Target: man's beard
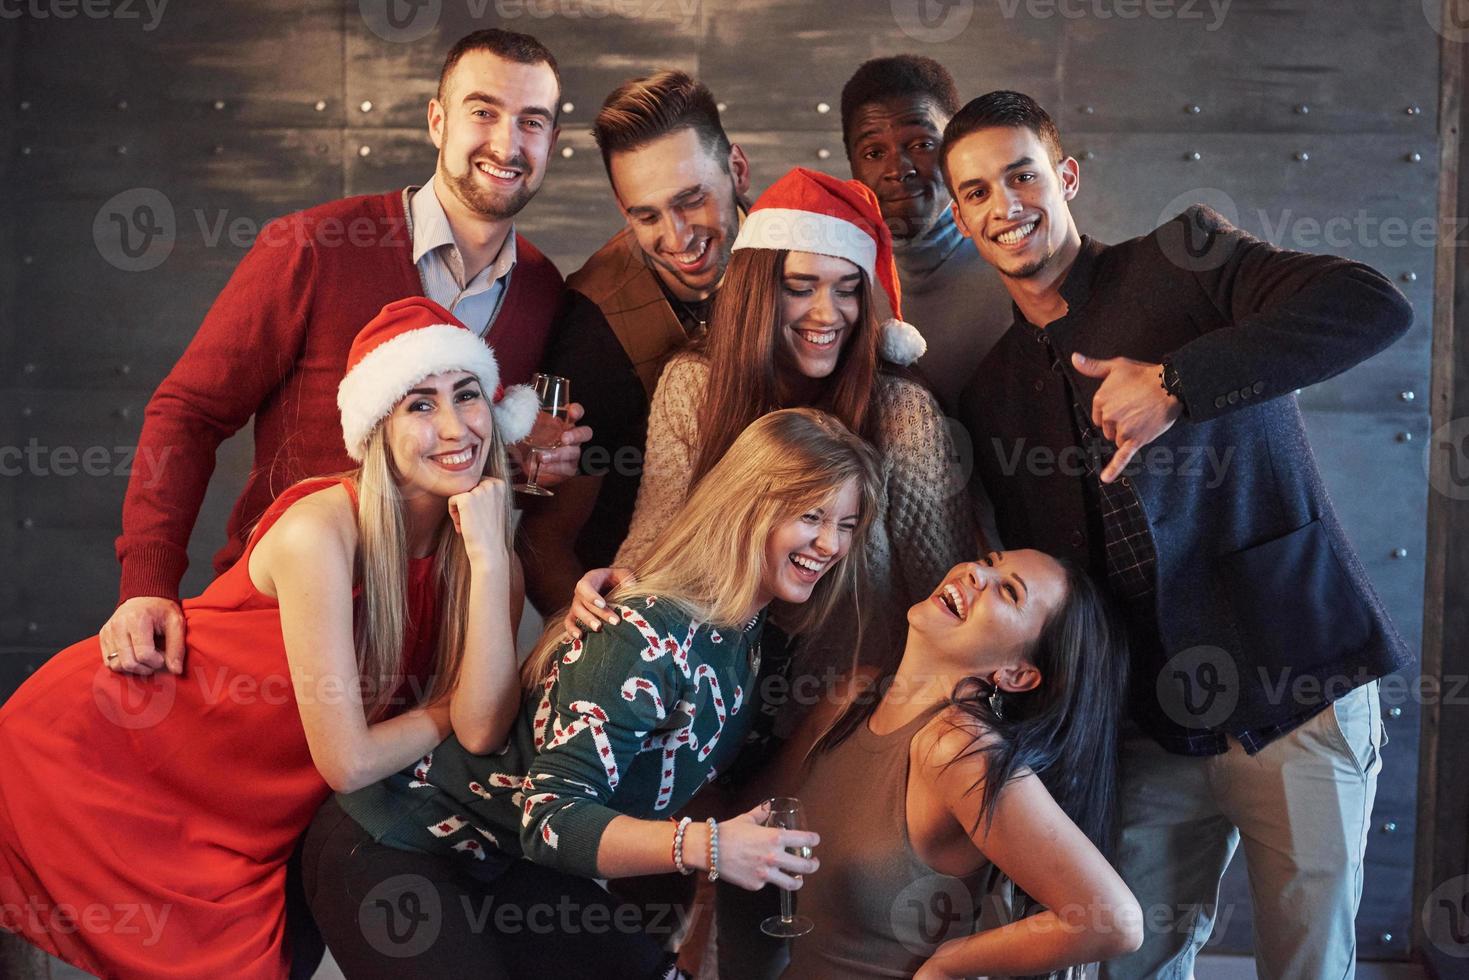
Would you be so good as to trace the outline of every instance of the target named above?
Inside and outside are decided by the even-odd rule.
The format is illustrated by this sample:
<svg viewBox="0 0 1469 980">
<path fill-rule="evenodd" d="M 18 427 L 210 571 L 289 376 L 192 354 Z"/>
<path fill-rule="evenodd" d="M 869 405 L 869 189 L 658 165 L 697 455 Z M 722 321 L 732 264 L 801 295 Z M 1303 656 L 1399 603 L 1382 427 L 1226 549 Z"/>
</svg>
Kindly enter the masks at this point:
<svg viewBox="0 0 1469 980">
<path fill-rule="evenodd" d="M 462 204 L 473 212 L 493 220 L 506 220 L 518 214 L 536 193 L 529 185 L 529 167 L 524 157 L 516 157 L 507 167 L 522 171 L 522 180 L 517 189 L 507 195 L 487 190 L 476 182 L 476 169 L 473 164 L 461 175 L 450 174 L 440 162 L 440 173 L 449 189 Z"/>
</svg>

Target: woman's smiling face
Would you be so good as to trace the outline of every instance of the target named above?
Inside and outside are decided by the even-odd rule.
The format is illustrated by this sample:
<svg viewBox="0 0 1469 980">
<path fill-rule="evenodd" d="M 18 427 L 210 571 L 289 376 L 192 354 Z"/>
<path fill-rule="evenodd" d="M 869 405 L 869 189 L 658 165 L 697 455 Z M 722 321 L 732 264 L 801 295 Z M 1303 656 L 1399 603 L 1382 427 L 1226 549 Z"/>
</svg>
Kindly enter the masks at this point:
<svg viewBox="0 0 1469 980">
<path fill-rule="evenodd" d="M 861 494 L 857 481 L 851 478 L 822 505 L 775 526 L 767 539 L 760 595 L 763 605 L 774 599 L 802 604 L 809 599 L 816 584 L 849 550 L 860 519 Z"/>
<path fill-rule="evenodd" d="M 444 498 L 471 490 L 480 482 L 485 467 L 493 426 L 491 407 L 475 375 L 460 371 L 432 375 L 415 384 L 394 408 L 385 423 L 387 443 L 400 487 L 406 497 L 425 492 Z"/>
<path fill-rule="evenodd" d="M 1066 572 L 1054 558 L 1036 550 L 992 552 L 977 561 L 957 565 L 929 597 L 909 608 L 908 624 L 954 663 L 960 663 L 976 675 L 1023 660 L 1066 595 Z"/>
<path fill-rule="evenodd" d="M 793 251 L 785 257 L 781 286 L 781 322 L 779 344 L 798 373 L 810 379 L 825 379 L 835 371 L 842 351 L 850 340 L 860 313 L 860 294 L 863 272 L 849 260 L 814 253 Z"/>
</svg>

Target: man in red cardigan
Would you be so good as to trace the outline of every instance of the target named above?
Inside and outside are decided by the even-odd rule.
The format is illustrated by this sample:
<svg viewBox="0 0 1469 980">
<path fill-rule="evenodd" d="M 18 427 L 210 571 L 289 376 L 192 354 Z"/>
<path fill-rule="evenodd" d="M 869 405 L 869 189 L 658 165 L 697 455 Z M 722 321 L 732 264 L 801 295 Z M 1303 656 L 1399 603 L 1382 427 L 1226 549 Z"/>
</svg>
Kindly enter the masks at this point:
<svg viewBox="0 0 1469 980">
<path fill-rule="evenodd" d="M 553 55 L 533 37 L 498 29 L 468 34 L 450 50 L 428 110 L 428 130 L 439 152 L 434 179 L 425 187 L 335 201 L 284 217 L 267 225 L 217 298 L 193 340 L 147 405 L 139 449 L 169 461 L 164 480 L 130 479 L 116 551 L 121 564 L 120 604 L 99 635 L 112 669 L 144 674 L 163 669 L 182 672 L 185 642 L 177 588 L 187 565 L 188 540 L 210 479 L 219 444 L 254 417 L 254 466 L 227 524 L 228 542 L 213 561 L 218 574 L 238 559 L 254 521 L 283 489 L 301 478 L 350 469 L 334 401 L 353 336 L 387 303 L 412 295 L 428 295 L 487 338 L 496 351 L 505 385 L 525 382 L 538 367 L 562 292 L 562 277 L 552 262 L 513 229 L 513 218 L 537 192 L 558 134 L 559 72 Z M 560 448 L 543 456 L 541 476 L 572 475 L 588 428 L 569 429 Z"/>
</svg>

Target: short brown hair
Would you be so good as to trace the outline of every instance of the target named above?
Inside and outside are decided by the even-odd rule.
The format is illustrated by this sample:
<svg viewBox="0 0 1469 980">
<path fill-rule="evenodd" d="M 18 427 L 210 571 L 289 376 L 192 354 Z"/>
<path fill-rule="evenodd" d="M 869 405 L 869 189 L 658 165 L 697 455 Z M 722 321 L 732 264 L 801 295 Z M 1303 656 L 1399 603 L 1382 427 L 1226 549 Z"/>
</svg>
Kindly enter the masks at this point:
<svg viewBox="0 0 1469 980">
<path fill-rule="evenodd" d="M 704 84 L 681 70 L 665 69 L 648 76 L 632 79 L 622 84 L 607 97 L 594 122 L 593 134 L 611 180 L 610 160 L 613 153 L 633 150 L 671 133 L 686 129 L 695 130 L 705 150 L 717 158 L 727 173 L 731 144 L 722 126 L 717 105 L 711 92 Z"/>
<path fill-rule="evenodd" d="M 1008 90 L 998 90 L 971 100 L 954 115 L 944 130 L 940 161 L 944 176 L 952 194 L 953 188 L 947 165 L 948 155 L 955 142 L 973 132 L 986 128 L 1025 128 L 1033 132 L 1047 150 L 1053 166 L 1060 163 L 1064 156 L 1058 130 L 1052 118 L 1041 105 L 1028 95 Z"/>
<path fill-rule="evenodd" d="M 473 51 L 484 50 L 511 62 L 528 65 L 546 64 L 550 67 L 556 80 L 558 96 L 552 110 L 559 116 L 560 106 L 561 77 L 556 59 L 540 41 L 530 35 L 495 28 L 475 31 L 463 37 L 453 45 L 446 56 L 439 79 L 436 97 L 442 104 L 444 100 L 446 81 L 463 56 Z"/>
</svg>

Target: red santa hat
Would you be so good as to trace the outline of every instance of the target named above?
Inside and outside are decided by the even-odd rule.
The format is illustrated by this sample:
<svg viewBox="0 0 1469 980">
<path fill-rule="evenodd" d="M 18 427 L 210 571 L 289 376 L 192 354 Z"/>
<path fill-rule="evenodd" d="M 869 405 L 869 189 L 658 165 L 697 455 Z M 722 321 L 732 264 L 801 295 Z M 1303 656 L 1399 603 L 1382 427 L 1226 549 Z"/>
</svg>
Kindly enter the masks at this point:
<svg viewBox="0 0 1469 980">
<path fill-rule="evenodd" d="M 352 459 L 361 462 L 371 432 L 415 384 L 432 375 L 452 371 L 464 371 L 476 375 L 484 392 L 493 396 L 493 419 L 504 443 L 516 442 L 528 435 L 540 405 L 534 390 L 522 385 L 501 390 L 498 365 L 491 348 L 448 311 L 425 297 L 410 297 L 387 304 L 356 336 L 349 352 L 346 373 L 339 386 L 337 398 L 345 444 Z"/>
<path fill-rule="evenodd" d="M 869 283 L 877 282 L 887 295 L 894 315 L 882 324 L 881 353 L 890 362 L 905 365 L 915 362 L 926 350 L 926 343 L 918 329 L 902 320 L 900 286 L 893 255 L 891 233 L 882 219 L 876 195 L 858 180 L 843 180 L 798 166 L 774 182 L 750 209 L 731 249 L 754 248 L 798 251 L 838 257 L 852 262 L 866 273 Z"/>
</svg>

